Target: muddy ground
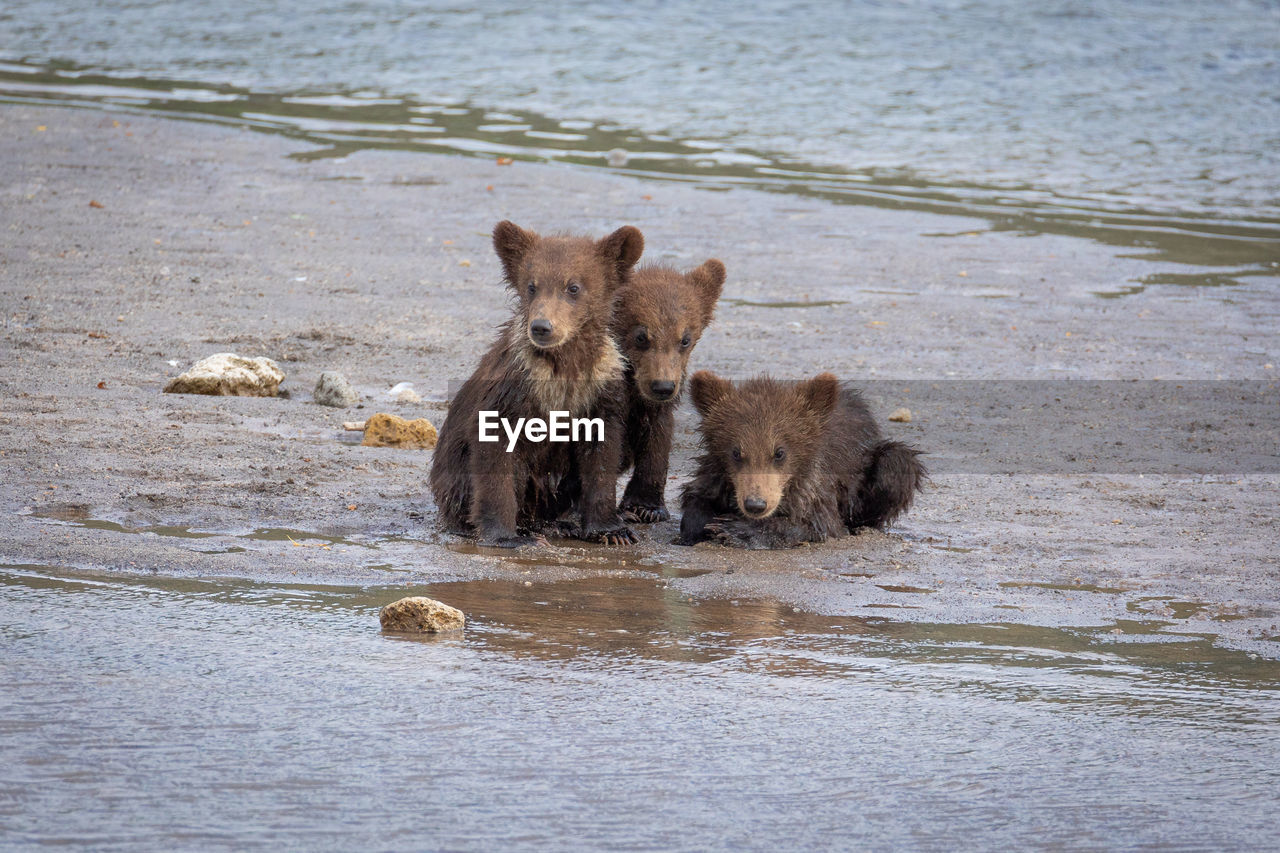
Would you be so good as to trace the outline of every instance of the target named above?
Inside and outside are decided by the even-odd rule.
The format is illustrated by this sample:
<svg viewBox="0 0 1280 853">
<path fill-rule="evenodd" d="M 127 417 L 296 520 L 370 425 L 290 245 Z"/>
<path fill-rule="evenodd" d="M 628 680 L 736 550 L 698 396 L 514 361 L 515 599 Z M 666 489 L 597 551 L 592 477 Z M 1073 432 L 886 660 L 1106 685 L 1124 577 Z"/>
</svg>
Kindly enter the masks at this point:
<svg viewBox="0 0 1280 853">
<path fill-rule="evenodd" d="M 1132 287 L 1137 278 L 1189 269 L 1082 239 L 992 231 L 984 220 L 850 206 L 744 189 L 718 192 L 587 169 L 386 151 L 309 161 L 307 143 L 245 130 L 87 109 L 0 105 L 0 519 L 0 562 L 115 571 L 376 585 L 477 578 L 571 578 L 630 571 L 699 595 L 768 598 L 820 613 L 932 622 L 1099 626 L 1121 640 L 1144 633 L 1191 634 L 1279 658 L 1280 470 L 1275 453 L 1278 308 L 1273 279 L 1250 279 L 1236 288 Z M 450 382 L 465 378 L 508 310 L 487 235 L 502 217 L 530 227 L 603 233 L 630 222 L 646 233 L 646 258 L 688 266 L 717 255 L 730 269 L 724 301 L 692 361 L 733 377 L 766 370 L 797 379 L 825 369 L 866 385 L 878 415 L 907 405 L 914 420 L 886 428 L 930 453 L 933 481 L 912 512 L 891 529 L 794 551 L 765 553 L 671 546 L 676 522 L 643 527 L 637 548 L 612 549 L 568 543 L 517 555 L 486 554 L 439 532 L 426 484 L 430 452 L 360 448 L 339 425 L 381 410 L 440 422 Z M 287 374 L 285 400 L 162 395 L 163 383 L 198 359 L 221 350 L 277 359 Z M 1102 455 L 1060 451 L 1081 432 L 1045 402 L 1062 379 L 1165 380 L 1135 385 L 1138 403 L 1111 394 L 1121 383 L 1101 383 L 1086 430 L 1116 439 Z M 340 370 L 368 397 L 361 411 L 315 406 L 309 393 L 321 370 Z M 683 407 L 668 500 L 674 504 L 696 442 L 689 406 Z M 414 382 L 423 405 L 392 404 L 381 395 L 398 381 Z M 1190 408 L 1162 409 L 1167 386 L 1191 395 Z"/>
</svg>

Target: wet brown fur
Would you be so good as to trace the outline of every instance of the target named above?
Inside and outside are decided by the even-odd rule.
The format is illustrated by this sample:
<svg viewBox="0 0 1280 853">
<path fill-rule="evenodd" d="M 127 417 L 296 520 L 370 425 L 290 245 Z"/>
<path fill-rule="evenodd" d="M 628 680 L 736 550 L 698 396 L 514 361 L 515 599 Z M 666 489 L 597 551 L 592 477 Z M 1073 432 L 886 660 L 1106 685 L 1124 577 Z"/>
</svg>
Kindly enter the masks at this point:
<svg viewBox="0 0 1280 853">
<path fill-rule="evenodd" d="M 643 522 L 657 522 L 669 518 L 664 494 L 674 427 L 674 415 L 684 389 L 689 358 L 711 320 L 725 280 L 725 267 L 718 259 L 710 259 L 686 274 L 665 266 L 648 266 L 637 270 L 631 282 L 621 289 L 612 329 L 626 360 L 626 439 L 620 471 L 634 468 L 619 508 L 626 519 Z"/>
<path fill-rule="evenodd" d="M 643 236 L 629 225 L 598 241 L 572 236 L 541 236 L 504 220 L 495 227 L 492 239 L 508 284 L 519 304 L 474 373 L 455 394 L 441 429 L 429 479 L 443 523 L 454 532 L 473 533 L 485 544 L 512 546 L 533 542 L 528 533 L 554 521 L 571 506 L 577 508 L 582 518 L 571 529 L 584 540 L 612 542 L 634 542 L 635 536 L 618 518 L 616 503 L 616 477 L 623 449 L 625 404 L 624 363 L 609 330 L 618 290 L 630 280 L 631 270 L 643 251 Z M 505 436 L 497 443 L 478 441 L 478 412 L 491 409 L 507 419 L 547 417 L 551 410 L 568 410 L 572 417 L 603 418 L 605 441 L 564 443 L 519 441 L 509 454 Z M 550 324 L 549 333 L 535 341 L 534 322 Z"/>
<path fill-rule="evenodd" d="M 883 438 L 864 400 L 853 389 L 841 389 L 836 377 L 827 372 L 805 382 L 789 383 L 761 377 L 734 384 L 704 370 L 690 379 L 691 395 L 700 414 L 703 447 L 694 478 L 682 490 L 681 544 L 692 544 L 705 538 L 741 547 L 780 548 L 842 536 L 863 527 L 883 527 L 908 509 L 927 475 L 915 449 Z"/>
</svg>

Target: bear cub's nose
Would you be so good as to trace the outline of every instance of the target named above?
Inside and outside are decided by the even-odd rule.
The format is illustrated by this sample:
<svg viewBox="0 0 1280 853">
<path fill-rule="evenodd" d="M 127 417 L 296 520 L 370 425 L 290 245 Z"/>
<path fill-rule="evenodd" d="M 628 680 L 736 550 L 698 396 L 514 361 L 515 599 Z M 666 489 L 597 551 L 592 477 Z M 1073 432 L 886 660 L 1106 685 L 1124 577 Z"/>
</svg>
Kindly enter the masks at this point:
<svg viewBox="0 0 1280 853">
<path fill-rule="evenodd" d="M 757 497 L 751 497 L 744 499 L 743 504 L 745 510 L 750 514 L 757 515 L 764 513 L 767 507 L 767 503 L 764 499 Z"/>
<path fill-rule="evenodd" d="M 651 392 L 655 398 L 664 400 L 674 395 L 676 386 L 674 381 L 653 381 L 650 385 Z"/>
<path fill-rule="evenodd" d="M 529 325 L 529 329 L 531 336 L 537 340 L 545 340 L 550 336 L 553 328 L 551 322 L 545 319 L 533 319 Z"/>
</svg>

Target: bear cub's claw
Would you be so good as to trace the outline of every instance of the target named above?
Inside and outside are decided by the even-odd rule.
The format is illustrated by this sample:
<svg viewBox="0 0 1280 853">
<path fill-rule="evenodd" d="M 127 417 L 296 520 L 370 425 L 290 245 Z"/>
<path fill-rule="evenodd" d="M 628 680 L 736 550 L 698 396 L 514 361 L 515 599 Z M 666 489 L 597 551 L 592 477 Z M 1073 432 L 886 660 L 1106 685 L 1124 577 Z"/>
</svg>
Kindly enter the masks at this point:
<svg viewBox="0 0 1280 853">
<path fill-rule="evenodd" d="M 597 541 L 606 545 L 631 545 L 635 544 L 639 541 L 635 533 L 625 526 L 602 532 L 597 535 Z"/>
<path fill-rule="evenodd" d="M 630 522 L 651 524 L 665 521 L 670 518 L 670 513 L 664 505 L 651 506 L 633 505 L 624 505 L 621 510 L 624 519 Z"/>
</svg>

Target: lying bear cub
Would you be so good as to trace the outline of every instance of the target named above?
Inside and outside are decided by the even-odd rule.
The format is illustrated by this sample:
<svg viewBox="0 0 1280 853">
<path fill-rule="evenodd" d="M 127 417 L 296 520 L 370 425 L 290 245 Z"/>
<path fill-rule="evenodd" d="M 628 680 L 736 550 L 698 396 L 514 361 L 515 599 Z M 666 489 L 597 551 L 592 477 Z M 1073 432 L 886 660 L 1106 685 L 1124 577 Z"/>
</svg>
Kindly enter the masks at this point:
<svg viewBox="0 0 1280 853">
<path fill-rule="evenodd" d="M 703 370 L 690 379 L 691 397 L 700 414 L 703 449 L 694 478 L 683 490 L 680 544 L 690 545 L 706 539 L 747 548 L 782 548 L 844 535 L 863 527 L 882 527 L 907 510 L 927 474 L 914 448 L 883 438 L 861 396 L 851 389 L 841 389 L 837 378 L 828 372 L 798 384 L 761 377 L 736 384 Z"/>
</svg>

